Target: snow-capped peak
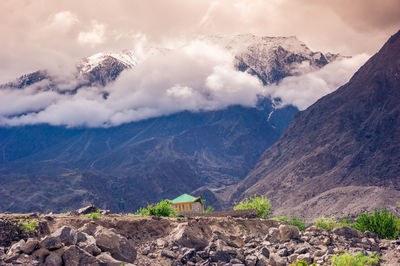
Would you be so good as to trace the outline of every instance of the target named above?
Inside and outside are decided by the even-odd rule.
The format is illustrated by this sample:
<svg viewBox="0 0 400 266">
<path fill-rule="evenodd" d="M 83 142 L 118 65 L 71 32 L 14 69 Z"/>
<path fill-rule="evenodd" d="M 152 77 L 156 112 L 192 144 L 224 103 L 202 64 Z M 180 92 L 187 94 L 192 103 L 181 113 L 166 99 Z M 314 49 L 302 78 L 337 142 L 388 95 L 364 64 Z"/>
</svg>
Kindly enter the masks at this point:
<svg viewBox="0 0 400 266">
<path fill-rule="evenodd" d="M 105 60 L 111 57 L 119 61 L 124 64 L 127 68 L 131 68 L 137 65 L 137 60 L 132 51 L 128 50 L 117 53 L 111 53 L 101 52 L 85 58 L 82 60 L 81 67 L 81 71 L 84 72 L 89 72 L 99 65 Z"/>
</svg>

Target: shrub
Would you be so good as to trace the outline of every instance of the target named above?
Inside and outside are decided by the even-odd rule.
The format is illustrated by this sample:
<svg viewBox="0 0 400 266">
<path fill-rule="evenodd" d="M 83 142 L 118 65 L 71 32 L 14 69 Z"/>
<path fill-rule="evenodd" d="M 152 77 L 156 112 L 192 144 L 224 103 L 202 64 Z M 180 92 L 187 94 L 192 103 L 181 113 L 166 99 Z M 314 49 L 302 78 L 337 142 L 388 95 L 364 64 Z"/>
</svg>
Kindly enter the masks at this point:
<svg viewBox="0 0 400 266">
<path fill-rule="evenodd" d="M 349 226 L 353 226 L 353 224 L 350 219 L 350 218 L 346 216 L 346 217 L 341 218 L 338 220 L 339 226 L 340 227 Z"/>
<path fill-rule="evenodd" d="M 337 255 L 333 255 L 331 259 L 332 263 L 333 266 L 366 266 L 379 265 L 379 261 L 380 257 L 377 254 L 373 253 L 368 256 L 366 256 L 361 253 L 354 254 L 350 253 L 345 253 L 343 254 Z"/>
<path fill-rule="evenodd" d="M 142 208 L 138 209 L 135 213 L 135 215 L 147 216 L 150 215 L 149 212 L 148 208 Z"/>
<path fill-rule="evenodd" d="M 37 221 L 24 219 L 18 219 L 20 220 L 16 223 L 15 224 L 18 228 L 18 229 L 27 234 L 33 234 L 36 230 L 39 224 Z"/>
<path fill-rule="evenodd" d="M 288 217 L 286 216 L 283 216 L 279 217 L 274 217 L 270 219 L 278 221 L 283 221 L 287 222 L 288 221 Z"/>
<path fill-rule="evenodd" d="M 290 266 L 306 266 L 310 265 L 305 261 L 303 260 L 299 260 L 294 263 L 290 264 Z M 312 263 L 311 266 L 316 266 L 316 264 L 314 263 Z"/>
<path fill-rule="evenodd" d="M 371 214 L 369 214 L 368 211 L 357 216 L 353 227 L 362 232 L 369 231 L 376 233 L 380 238 L 397 239 L 399 233 L 398 222 L 398 218 L 394 214 L 390 212 L 384 207 L 380 210 L 376 210 Z"/>
<path fill-rule="evenodd" d="M 259 198 L 255 193 L 254 197 L 246 198 L 240 202 L 238 203 L 234 203 L 235 205 L 233 209 L 236 210 L 256 209 L 258 217 L 262 218 L 263 219 L 267 219 L 269 216 L 271 212 L 271 208 L 270 201 L 266 197 L 262 195 Z"/>
<path fill-rule="evenodd" d="M 340 227 L 340 224 L 337 222 L 332 218 L 329 218 L 321 217 L 316 220 L 315 225 L 317 227 L 326 230 L 331 230 Z"/>
<path fill-rule="evenodd" d="M 171 216 L 176 216 L 176 213 L 174 208 L 166 201 L 161 201 L 161 202 L 154 204 L 149 204 L 146 208 L 142 208 L 138 209 L 135 213 L 135 215 L 150 216 L 148 215 L 158 216 L 162 216 L 166 217 Z"/>
<path fill-rule="evenodd" d="M 305 223 L 306 223 L 305 219 L 303 219 L 295 217 L 291 217 L 291 218 L 288 222 L 289 225 L 297 226 L 300 231 L 305 231 L 306 227 Z"/>
<path fill-rule="evenodd" d="M 211 206 L 208 206 L 204 212 L 205 213 L 210 213 L 214 212 L 215 209 Z"/>
<path fill-rule="evenodd" d="M 99 219 L 101 216 L 100 210 L 98 210 L 95 212 L 90 214 L 86 214 L 85 216 L 86 218 Z"/>
<path fill-rule="evenodd" d="M 158 203 L 157 202 L 154 206 L 152 205 L 148 205 L 148 207 L 149 215 L 160 216 L 168 217 L 171 216 L 175 216 L 176 214 L 175 210 L 171 205 L 171 204 L 166 201 L 162 201 Z"/>
</svg>

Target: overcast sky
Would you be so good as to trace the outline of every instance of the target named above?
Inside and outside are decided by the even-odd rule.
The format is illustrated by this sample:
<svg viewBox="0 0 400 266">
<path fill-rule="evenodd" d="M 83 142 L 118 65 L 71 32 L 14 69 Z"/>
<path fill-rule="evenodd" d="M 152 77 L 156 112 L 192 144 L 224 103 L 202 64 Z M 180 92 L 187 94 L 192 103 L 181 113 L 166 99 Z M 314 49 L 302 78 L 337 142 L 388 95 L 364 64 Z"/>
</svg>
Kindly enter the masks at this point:
<svg viewBox="0 0 400 266">
<path fill-rule="evenodd" d="M 372 54 L 377 51 L 387 38 L 400 28 L 400 0 L 392 0 L 246 0 L 125 0 L 87 0 L 83 1 L 65 0 L 1 0 L 0 5 L 0 81 L 9 80 L 19 74 L 42 68 L 66 68 L 80 58 L 101 51 L 114 51 L 135 48 L 140 41 L 165 46 L 173 46 L 183 40 L 190 39 L 199 34 L 228 34 L 251 33 L 258 35 L 281 36 L 295 35 L 312 49 L 327 52 L 338 52 L 345 55 L 354 55 L 362 53 Z"/>
</svg>

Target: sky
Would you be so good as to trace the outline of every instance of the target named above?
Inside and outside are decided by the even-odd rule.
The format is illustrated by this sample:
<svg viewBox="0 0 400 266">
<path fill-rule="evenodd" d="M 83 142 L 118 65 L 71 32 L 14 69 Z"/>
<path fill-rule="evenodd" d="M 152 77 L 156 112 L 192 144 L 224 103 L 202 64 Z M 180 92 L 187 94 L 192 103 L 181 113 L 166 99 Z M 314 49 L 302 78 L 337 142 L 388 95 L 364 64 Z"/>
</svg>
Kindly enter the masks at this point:
<svg viewBox="0 0 400 266">
<path fill-rule="evenodd" d="M 76 97 L 67 99 L 51 92 L 39 93 L 35 87 L 21 92 L 4 91 L 0 93 L 0 117 L 14 115 L 20 112 L 34 112 L 5 124 L 37 123 L 44 122 L 55 124 L 99 126 L 105 123 L 113 125 L 180 111 L 177 104 L 189 110 L 222 108 L 230 104 L 243 104 L 251 107 L 260 91 L 282 99 L 288 104 L 293 104 L 304 110 L 317 99 L 346 82 L 362 63 L 377 51 L 389 37 L 400 29 L 400 1 L 396 0 L 218 0 L 113 0 L 59 1 L 45 0 L 1 0 L 0 8 L 0 84 L 24 74 L 41 69 L 47 69 L 55 73 L 68 73 L 80 58 L 104 51 L 110 52 L 133 48 L 139 58 L 144 47 L 153 46 L 174 49 L 186 45 L 179 54 L 174 54 L 175 66 L 165 59 L 150 61 L 137 69 L 137 73 L 124 74 L 116 83 L 107 88 L 112 94 L 108 102 L 102 101 L 94 88 L 88 88 Z M 349 60 L 331 65 L 314 73 L 285 79 L 280 86 L 262 87 L 254 77 L 235 72 L 223 51 L 215 51 L 215 47 L 192 46 L 198 35 L 232 35 L 244 33 L 271 36 L 295 36 L 314 51 L 330 52 L 353 56 Z M 154 74 L 160 64 L 179 73 L 168 78 L 169 84 L 165 87 L 165 77 L 151 75 L 152 83 L 140 78 L 150 71 Z M 198 92 L 203 87 L 220 90 L 213 101 L 205 101 Z M 187 47 L 198 49 L 198 53 L 187 54 Z M 187 72 L 186 63 L 194 64 L 193 72 Z M 142 84 L 132 93 L 131 84 Z M 78 116 L 83 112 L 88 112 L 86 119 Z M 207 58 L 208 62 L 199 62 L 198 57 Z M 215 58 L 207 57 L 210 51 L 214 51 Z M 70 112 L 71 108 L 81 110 L 75 114 Z M 304 90 L 299 98 L 299 87 Z M 155 95 L 165 96 L 154 99 Z M 213 80 L 219 82 L 217 87 Z M 226 99 L 227 92 L 231 96 Z M 123 109 L 115 108 L 122 105 Z"/>
</svg>

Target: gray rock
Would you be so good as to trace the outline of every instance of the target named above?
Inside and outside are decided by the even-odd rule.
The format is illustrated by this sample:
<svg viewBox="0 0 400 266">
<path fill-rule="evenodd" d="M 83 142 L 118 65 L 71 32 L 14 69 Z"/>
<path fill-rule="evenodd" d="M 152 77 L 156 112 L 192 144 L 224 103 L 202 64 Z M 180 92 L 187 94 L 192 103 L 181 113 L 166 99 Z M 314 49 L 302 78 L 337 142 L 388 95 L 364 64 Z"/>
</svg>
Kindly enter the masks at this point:
<svg viewBox="0 0 400 266">
<path fill-rule="evenodd" d="M 50 253 L 46 248 L 41 248 L 33 252 L 31 256 L 35 258 L 39 258 L 38 259 L 41 263 L 45 263 L 44 262 L 46 258 Z"/>
<path fill-rule="evenodd" d="M 274 253 L 271 253 L 270 256 L 270 265 L 273 266 L 286 266 L 286 259 L 281 257 L 278 255 Z"/>
<path fill-rule="evenodd" d="M 275 253 L 282 257 L 284 257 L 288 256 L 288 250 L 285 248 L 279 250 Z"/>
<path fill-rule="evenodd" d="M 31 238 L 29 238 L 25 244 L 21 247 L 21 251 L 26 254 L 30 255 L 35 250 L 40 248 L 40 244 L 39 241 Z"/>
<path fill-rule="evenodd" d="M 70 245 L 76 244 L 75 231 L 72 227 L 66 226 L 64 226 L 58 229 L 52 234 L 50 235 L 53 237 L 59 238 L 62 243 L 67 246 Z"/>
<path fill-rule="evenodd" d="M 263 247 L 260 251 L 262 255 L 268 259 L 270 255 L 270 251 L 265 247 Z"/>
<path fill-rule="evenodd" d="M 342 236 L 346 238 L 346 239 L 357 238 L 361 238 L 363 237 L 363 233 L 354 228 L 349 226 L 345 226 L 345 227 L 338 228 L 334 230 L 333 229 L 333 233 L 339 236 Z"/>
<path fill-rule="evenodd" d="M 146 256 L 147 255 L 151 252 L 151 248 L 148 246 L 147 246 L 143 248 L 141 254 Z"/>
<path fill-rule="evenodd" d="M 278 240 L 279 236 L 279 229 L 273 227 L 268 230 L 268 234 L 265 236 L 264 240 L 272 242 L 276 242 Z"/>
<path fill-rule="evenodd" d="M 62 259 L 65 266 L 77 266 L 84 265 L 103 266 L 107 265 L 107 264 L 80 248 L 76 246 L 69 246 L 64 252 L 62 256 Z"/>
<path fill-rule="evenodd" d="M 19 255 L 22 253 L 21 249 L 25 244 L 25 242 L 22 238 L 20 241 L 12 245 L 8 251 L 7 252 L 4 258 L 4 262 L 9 263 L 10 263 L 18 259 Z"/>
<path fill-rule="evenodd" d="M 367 231 L 365 231 L 364 234 L 365 237 L 370 238 L 377 239 L 379 238 L 377 234 L 373 232 Z"/>
<path fill-rule="evenodd" d="M 208 244 L 208 240 L 200 230 L 197 231 L 197 229 L 193 227 L 191 227 L 184 223 L 180 223 L 171 233 L 173 242 L 177 245 L 189 248 L 193 248 L 197 250 L 201 250 L 205 248 Z"/>
<path fill-rule="evenodd" d="M 56 237 L 48 236 L 46 237 L 40 241 L 40 246 L 49 250 L 55 250 L 61 248 L 63 245 L 59 237 Z"/>
<path fill-rule="evenodd" d="M 301 246 L 297 248 L 294 252 L 294 253 L 299 254 L 304 254 L 308 252 L 309 248 L 305 246 Z"/>
<path fill-rule="evenodd" d="M 213 262 L 217 262 L 219 261 L 224 262 L 228 262 L 230 261 L 230 257 L 228 253 L 220 250 L 216 251 L 211 251 L 209 256 L 211 261 Z"/>
<path fill-rule="evenodd" d="M 75 211 L 76 214 L 79 215 L 89 214 L 97 212 L 99 210 L 96 206 L 92 205 L 88 205 L 88 206 L 82 208 Z"/>
<path fill-rule="evenodd" d="M 177 255 L 173 252 L 169 250 L 164 250 L 166 249 L 162 250 L 161 255 L 163 257 L 165 257 L 173 260 L 176 259 Z"/>
<path fill-rule="evenodd" d="M 78 244 L 78 243 L 87 241 L 87 234 L 82 232 L 77 232 L 76 235 L 76 244 Z"/>
<path fill-rule="evenodd" d="M 46 257 L 44 265 L 47 266 L 61 266 L 63 264 L 62 259 L 60 255 L 55 253 L 51 253 Z"/>
<path fill-rule="evenodd" d="M 97 259 L 99 259 L 107 264 L 107 266 L 119 266 L 124 265 L 126 266 L 127 264 L 121 261 L 119 261 L 113 258 L 109 252 L 104 252 L 97 256 Z"/>
<path fill-rule="evenodd" d="M 126 238 L 110 230 L 105 228 L 101 228 L 100 230 L 96 231 L 95 236 L 96 244 L 103 252 L 106 251 L 110 252 L 112 257 L 118 260 L 126 262 L 132 262 L 136 259 L 137 251 L 130 243 Z"/>
<path fill-rule="evenodd" d="M 313 263 L 312 262 L 312 259 L 310 253 L 306 253 L 304 254 L 300 254 L 297 258 L 297 260 L 303 260 L 307 262 L 309 264 Z"/>
<path fill-rule="evenodd" d="M 196 250 L 194 249 L 189 249 L 189 250 L 185 252 L 182 258 L 182 263 L 186 263 L 190 261 L 192 262 L 196 262 Z"/>
<path fill-rule="evenodd" d="M 245 261 L 245 265 L 251 266 L 255 266 L 257 263 L 258 259 L 257 257 L 253 255 L 248 255 L 250 256 L 246 256 Z"/>
<path fill-rule="evenodd" d="M 279 240 L 284 241 L 282 242 L 288 241 L 294 239 L 299 239 L 300 237 L 300 233 L 299 229 L 295 226 L 287 225 L 280 225 L 279 228 Z"/>
</svg>

